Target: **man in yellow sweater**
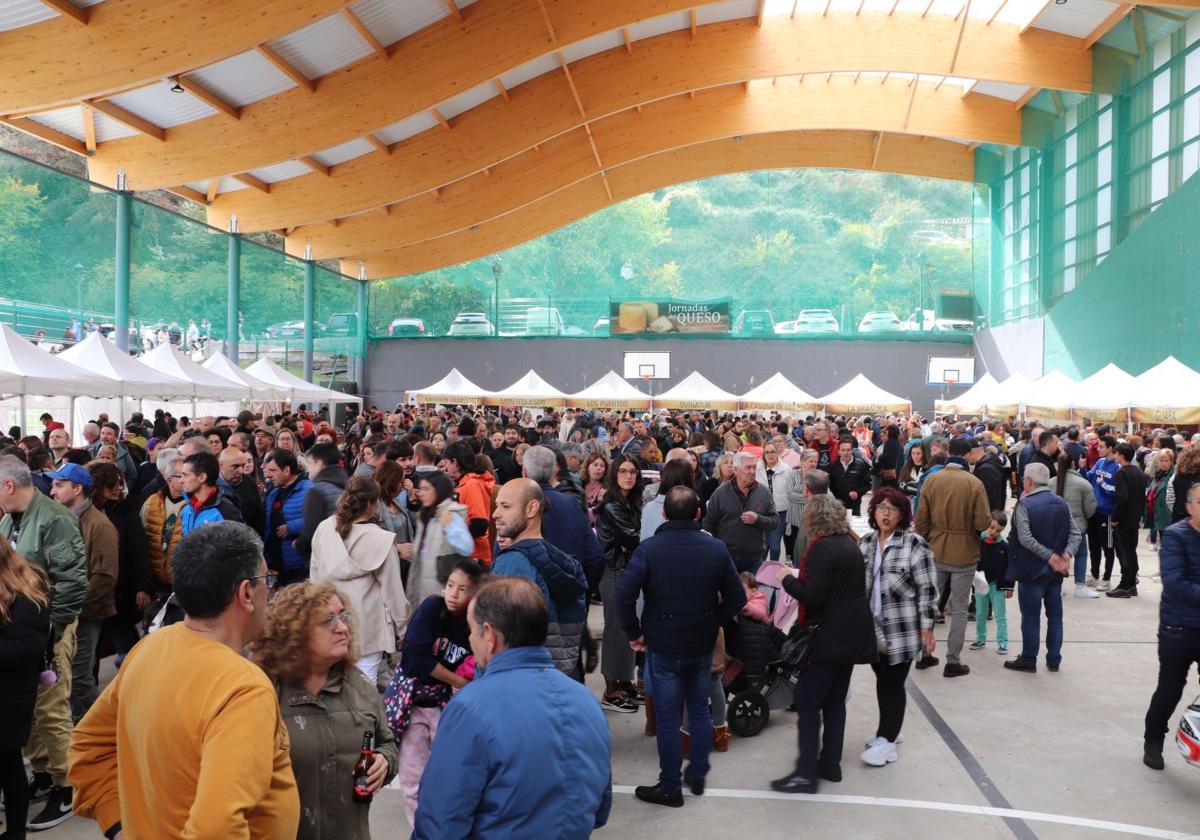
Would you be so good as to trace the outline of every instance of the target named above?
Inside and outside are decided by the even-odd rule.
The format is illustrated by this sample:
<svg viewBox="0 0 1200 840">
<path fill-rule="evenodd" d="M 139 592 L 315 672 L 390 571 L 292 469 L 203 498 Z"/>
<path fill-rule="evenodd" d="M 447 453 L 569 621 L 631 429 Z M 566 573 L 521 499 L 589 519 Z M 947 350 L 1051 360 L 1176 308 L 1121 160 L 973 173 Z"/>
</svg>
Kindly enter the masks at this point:
<svg viewBox="0 0 1200 840">
<path fill-rule="evenodd" d="M 226 521 L 199 527 L 179 542 L 172 561 L 174 594 L 186 616 L 183 621 L 157 631 L 134 646 L 117 675 L 76 728 L 71 744 L 69 777 L 74 789 L 74 813 L 94 818 L 107 837 L 128 840 L 270 838 L 295 838 L 299 819 L 299 801 L 289 757 L 289 742 L 273 687 L 263 671 L 243 657 L 245 646 L 261 635 L 265 622 L 269 576 L 259 538 L 244 524 Z"/>
</svg>

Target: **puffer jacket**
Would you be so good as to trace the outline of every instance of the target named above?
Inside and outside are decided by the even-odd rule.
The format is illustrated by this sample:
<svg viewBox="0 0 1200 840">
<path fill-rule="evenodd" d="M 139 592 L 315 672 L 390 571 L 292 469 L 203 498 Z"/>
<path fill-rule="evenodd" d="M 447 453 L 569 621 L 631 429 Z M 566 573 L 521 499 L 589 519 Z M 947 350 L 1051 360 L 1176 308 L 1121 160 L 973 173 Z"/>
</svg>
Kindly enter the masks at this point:
<svg viewBox="0 0 1200 840">
<path fill-rule="evenodd" d="M 525 539 L 512 544 L 498 555 L 493 565 L 493 574 L 525 577 L 534 582 L 541 590 L 549 611 L 549 628 L 545 645 L 558 669 L 571 676 L 575 676 L 578 669 L 580 643 L 587 612 L 586 599 L 588 584 L 581 562 L 542 539 Z"/>
<path fill-rule="evenodd" d="M 412 612 L 429 596 L 441 594 L 444 586 L 437 578 L 437 557 L 454 554 L 464 558 L 471 557 L 471 548 L 464 545 L 455 547 L 447 537 L 446 530 L 440 520 L 444 513 L 450 512 L 460 521 L 462 534 L 466 539 L 470 539 L 466 524 L 467 508 L 452 499 L 445 499 L 438 505 L 435 513 L 426 525 L 418 515 L 413 539 L 414 551 L 406 588 Z"/>
<path fill-rule="evenodd" d="M 185 536 L 195 529 L 203 525 L 221 521 L 230 521 L 239 522 L 243 521 L 240 510 L 228 497 L 217 489 L 213 488 L 212 495 L 197 509 L 192 503 L 192 497 L 185 493 L 185 503 L 180 513 L 181 529 L 182 535 Z"/>
<path fill-rule="evenodd" d="M 379 693 L 355 667 L 339 663 L 330 673 L 325 685 L 315 695 L 303 687 L 275 682 L 282 718 L 289 735 L 291 765 L 304 808 L 296 840 L 369 840 L 369 808 L 352 800 L 352 774 L 359 756 L 364 732 L 371 731 L 374 736 L 374 749 L 389 762 L 384 784 L 394 778 L 398 769 L 398 747 L 388 726 Z"/>
<path fill-rule="evenodd" d="M 265 544 L 269 541 L 273 507 L 281 493 L 286 491 L 281 510 L 283 520 L 287 527 L 287 536 L 280 541 L 280 552 L 283 570 L 301 568 L 308 565 L 308 557 L 297 550 L 295 543 L 304 530 L 303 510 L 306 498 L 312 484 L 307 478 L 300 478 L 287 488 L 272 487 L 266 498 L 264 507 L 262 536 Z"/>
<path fill-rule="evenodd" d="M 171 561 L 175 548 L 182 536 L 181 510 L 187 500 L 181 499 L 176 503 L 169 500 L 166 490 L 162 488 L 160 492 L 153 493 L 145 502 L 141 510 L 141 517 L 147 540 L 149 561 L 154 581 L 160 585 L 169 587 L 171 583 Z"/>
<path fill-rule="evenodd" d="M 314 535 L 310 579 L 315 582 L 332 581 L 350 602 L 346 606 L 354 614 L 359 646 L 363 653 L 395 652 L 397 639 L 402 636 L 409 613 L 409 605 L 405 592 L 393 534 L 371 523 L 355 523 L 344 540 L 336 530 L 336 517 L 329 517 L 318 526 Z"/>
<path fill-rule="evenodd" d="M 1163 590 L 1160 602 L 1160 621 L 1162 625 L 1195 628 L 1200 628 L 1200 533 L 1186 520 L 1170 526 L 1162 533 L 1160 556 L 1160 562 Z"/>
<path fill-rule="evenodd" d="M 475 520 L 483 520 L 485 524 L 482 533 L 474 537 L 475 546 L 472 556 L 486 566 L 491 563 L 492 549 L 485 525 L 491 522 L 492 508 L 492 491 L 495 486 L 495 477 L 489 472 L 463 474 L 456 487 L 459 502 L 466 506 L 468 527 Z"/>
<path fill-rule="evenodd" d="M 597 535 L 600 541 L 606 567 L 616 570 L 624 569 L 639 543 L 641 534 L 640 528 L 641 510 L 615 500 L 608 500 L 601 506 L 597 521 Z"/>
</svg>

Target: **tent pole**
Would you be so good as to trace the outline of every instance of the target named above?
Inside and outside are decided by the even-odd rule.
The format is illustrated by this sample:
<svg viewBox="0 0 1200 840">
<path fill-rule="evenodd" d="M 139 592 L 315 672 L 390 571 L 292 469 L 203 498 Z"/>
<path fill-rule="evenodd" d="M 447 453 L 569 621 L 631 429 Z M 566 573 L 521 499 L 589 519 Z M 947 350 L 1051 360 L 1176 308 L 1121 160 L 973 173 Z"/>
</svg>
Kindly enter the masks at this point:
<svg viewBox="0 0 1200 840">
<path fill-rule="evenodd" d="M 22 436 L 24 436 L 27 419 L 27 413 L 26 394 L 22 393 L 19 398 L 19 413 L 18 424 L 21 428 Z"/>
<path fill-rule="evenodd" d="M 72 445 L 75 443 L 75 411 L 77 396 L 70 396 L 69 411 L 67 425 L 69 439 Z"/>
</svg>

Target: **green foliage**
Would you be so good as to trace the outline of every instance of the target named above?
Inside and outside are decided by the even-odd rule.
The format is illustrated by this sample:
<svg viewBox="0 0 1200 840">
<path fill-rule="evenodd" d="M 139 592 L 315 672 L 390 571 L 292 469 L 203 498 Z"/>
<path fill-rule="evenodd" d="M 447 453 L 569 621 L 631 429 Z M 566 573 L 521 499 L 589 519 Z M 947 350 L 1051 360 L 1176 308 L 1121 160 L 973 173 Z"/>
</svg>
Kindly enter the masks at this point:
<svg viewBox="0 0 1200 840">
<path fill-rule="evenodd" d="M 421 317 L 436 334 L 443 334 L 458 311 L 492 311 L 494 266 L 499 266 L 501 319 L 508 300 L 538 298 L 537 304 L 558 306 L 569 325 L 589 330 L 597 312 L 606 312 L 608 298 L 648 294 L 700 299 L 733 296 L 735 309 L 770 308 L 777 321 L 793 319 L 802 307 L 833 307 L 849 326 L 870 309 L 890 309 L 905 319 L 917 306 L 920 283 L 919 253 L 925 257 L 924 308 L 932 308 L 938 288 L 971 289 L 973 265 L 969 225 L 932 225 L 932 221 L 972 216 L 972 190 L 968 184 L 872 173 L 823 170 L 772 170 L 723 176 L 660 190 L 622 203 L 498 255 L 436 271 L 372 284 L 371 331 L 382 335 L 394 317 Z M 914 231 L 931 229 L 947 232 L 955 241 L 940 244 L 911 237 Z"/>
</svg>

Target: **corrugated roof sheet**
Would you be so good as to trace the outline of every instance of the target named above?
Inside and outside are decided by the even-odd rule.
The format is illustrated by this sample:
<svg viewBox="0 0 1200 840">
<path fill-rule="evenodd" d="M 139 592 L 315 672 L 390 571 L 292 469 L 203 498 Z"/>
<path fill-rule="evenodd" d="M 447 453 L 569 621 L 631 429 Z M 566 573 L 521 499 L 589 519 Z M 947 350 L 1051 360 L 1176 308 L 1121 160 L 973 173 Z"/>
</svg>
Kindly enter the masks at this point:
<svg viewBox="0 0 1200 840">
<path fill-rule="evenodd" d="M 1062 4 L 1050 3 L 1036 19 L 1035 25 L 1040 28 L 1082 38 L 1087 36 L 1098 27 L 1118 8 L 1117 4 L 1099 0 L 1072 0 Z"/>
<path fill-rule="evenodd" d="M 690 27 L 690 16 L 688 12 L 678 12 L 639 22 L 628 27 L 631 39 L 636 40 L 647 38 Z"/>
<path fill-rule="evenodd" d="M 317 79 L 352 63 L 372 53 L 372 49 L 343 16 L 336 15 L 322 19 L 270 44 L 284 59 L 309 79 Z"/>
<path fill-rule="evenodd" d="M 988 81 L 978 81 L 972 89 L 974 93 L 996 97 L 1015 102 L 1025 95 L 1029 89 L 1028 86 Z"/>
<path fill-rule="evenodd" d="M 291 160 L 269 166 L 251 170 L 250 174 L 268 183 L 273 183 L 309 174 L 312 170 L 304 164 L 295 160 Z"/>
<path fill-rule="evenodd" d="M 442 0 L 361 0 L 350 7 L 352 11 L 383 44 L 390 45 L 450 15 Z"/>
<path fill-rule="evenodd" d="M 241 107 L 293 88 L 296 84 L 257 52 L 245 52 L 187 75 L 218 96 L 236 107 Z"/>
<path fill-rule="evenodd" d="M 723 0 L 725 1 L 702 6 L 697 11 L 697 23 L 701 25 L 735 19 L 751 17 L 756 17 L 758 8 L 757 0 Z"/>
<path fill-rule="evenodd" d="M 364 139 L 357 139 L 313 154 L 314 158 L 324 165 L 331 166 L 374 152 L 376 148 Z"/>
<path fill-rule="evenodd" d="M 54 11 L 38 0 L 0 0 L 0 31 L 16 29 L 38 23 L 58 17 L 58 13 Z"/>
<path fill-rule="evenodd" d="M 428 112 L 421 112 L 403 120 L 399 121 L 379 130 L 373 132 L 378 139 L 389 145 L 416 135 L 438 124 L 437 120 Z"/>
<path fill-rule="evenodd" d="M 500 77 L 503 84 L 507 89 L 512 89 L 535 77 L 559 68 L 561 64 L 555 55 L 545 55 L 504 73 Z"/>
<path fill-rule="evenodd" d="M 449 100 L 444 101 L 437 106 L 438 111 L 448 120 L 499 95 L 495 86 L 488 82 L 466 91 Z"/>
<path fill-rule="evenodd" d="M 200 100 L 185 92 L 179 93 L 171 91 L 171 83 L 164 82 L 114 97 L 109 101 L 163 128 L 168 128 L 214 115 L 216 111 Z"/>
</svg>

